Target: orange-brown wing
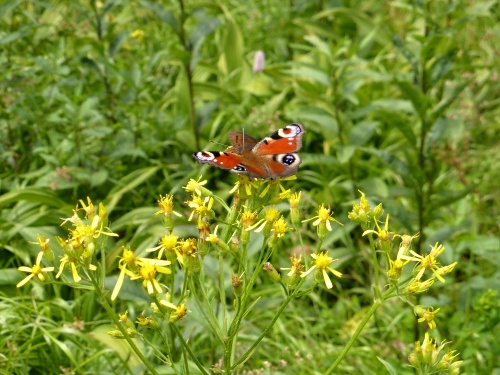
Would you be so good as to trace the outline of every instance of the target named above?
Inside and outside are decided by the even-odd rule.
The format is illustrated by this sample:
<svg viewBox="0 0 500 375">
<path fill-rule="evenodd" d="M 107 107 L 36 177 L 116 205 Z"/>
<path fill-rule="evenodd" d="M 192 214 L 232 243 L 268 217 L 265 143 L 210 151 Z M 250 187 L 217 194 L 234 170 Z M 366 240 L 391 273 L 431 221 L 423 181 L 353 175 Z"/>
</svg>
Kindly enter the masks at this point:
<svg viewBox="0 0 500 375">
<path fill-rule="evenodd" d="M 257 146 L 258 141 L 252 137 L 242 132 L 231 131 L 228 136 L 232 146 L 236 151 L 236 152 L 241 153 L 245 150 L 251 150 L 256 144 Z"/>
<path fill-rule="evenodd" d="M 295 152 L 302 147 L 302 138 L 305 132 L 304 126 L 295 122 L 276 131 L 269 136 L 265 138 L 253 147 L 253 152 L 259 155 L 265 155 L 286 154 Z"/>
</svg>

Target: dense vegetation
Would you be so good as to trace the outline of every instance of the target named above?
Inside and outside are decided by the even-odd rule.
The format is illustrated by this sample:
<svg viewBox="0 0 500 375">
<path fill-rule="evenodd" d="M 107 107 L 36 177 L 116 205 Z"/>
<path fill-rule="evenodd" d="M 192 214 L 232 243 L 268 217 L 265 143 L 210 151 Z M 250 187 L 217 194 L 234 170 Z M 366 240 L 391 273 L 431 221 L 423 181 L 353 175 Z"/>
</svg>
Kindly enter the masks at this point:
<svg viewBox="0 0 500 375">
<path fill-rule="evenodd" d="M 63 373 L 136 373 L 146 370 L 145 361 L 159 373 L 221 371 L 248 374 L 263 368 L 272 373 L 321 374 L 331 370 L 336 358 L 342 358 L 334 373 L 414 373 L 407 358 L 425 332 L 457 352 L 464 374 L 500 373 L 499 233 L 500 31 L 500 7 L 496 1 L 226 1 L 89 1 L 51 2 L 19 0 L 0 3 L 0 245 L 3 253 L 0 270 L 0 368 L 14 374 Z M 200 149 L 225 150 L 229 130 L 242 130 L 259 139 L 292 122 L 304 123 L 302 164 L 295 180 L 253 184 L 251 197 L 246 197 L 244 187 L 230 193 L 238 178 L 224 170 L 196 164 L 191 154 Z M 149 303 L 160 301 L 128 278 L 113 302 L 109 296 L 119 278 L 119 261 L 125 247 L 141 257 L 172 229 L 180 242 L 195 237 L 201 252 L 204 230 L 213 234 L 217 225 L 222 245 L 213 236 L 210 253 L 200 255 L 207 295 L 200 304 L 195 281 L 181 281 L 187 266 L 171 258 L 171 274 L 158 277 L 178 307 L 186 301 L 188 314 L 147 330 L 140 321 L 155 314 Z M 446 248 L 440 259 L 441 265 L 458 264 L 423 294 L 394 298 L 374 307 L 391 285 L 381 233 L 385 229 L 396 252 L 402 235 L 413 236 L 411 250 L 425 256 L 438 242 Z M 78 203 L 78 214 L 94 227 L 100 251 L 92 254 L 99 277 L 76 283 L 69 270 L 54 278 L 69 238 L 77 239 L 78 222 L 72 215 Z M 301 293 L 285 283 L 291 253 L 313 253 L 321 250 L 338 260 L 332 266 L 343 274 L 341 279 L 331 274 L 333 289 L 311 277 L 300 279 Z M 247 245 L 237 224 L 246 206 L 262 214 L 275 206 L 283 215 L 290 230 L 266 247 L 267 235 L 253 232 Z M 41 248 L 48 244 L 55 260 L 44 259 L 44 267 L 57 267 L 43 284 L 34 279 L 20 288 L 15 287 L 25 276 L 17 267 L 33 267 Z M 125 321 L 125 310 L 141 335 L 136 341 L 144 357 L 130 351 L 128 342 L 107 335 Z M 364 193 L 372 213 L 380 202 L 385 213 L 371 216 L 371 226 L 352 219 L 353 205 Z M 158 198 L 172 194 L 174 208 L 181 216 L 156 215 Z M 216 322 L 239 331 L 227 346 L 217 343 Z M 287 191 L 302 193 L 299 205 L 300 223 L 291 219 Z M 411 305 L 439 309 L 433 320 L 418 323 Z M 333 230 L 319 233 L 320 204 L 343 226 L 327 219 Z M 266 259 L 281 273 L 280 281 L 253 270 Z M 237 274 L 248 287 L 241 302 L 230 275 Z M 185 191 L 190 179 L 207 182 L 202 193 Z M 93 223 L 88 197 L 93 201 L 101 225 Z M 274 323 L 276 308 L 286 299 L 287 303 Z M 351 336 L 357 340 L 343 352 Z M 235 229 L 240 244 L 231 241 Z M 362 331 L 354 333 L 366 316 Z M 412 262 L 404 272 L 412 275 Z M 123 320 L 112 321 L 113 312 Z"/>
</svg>

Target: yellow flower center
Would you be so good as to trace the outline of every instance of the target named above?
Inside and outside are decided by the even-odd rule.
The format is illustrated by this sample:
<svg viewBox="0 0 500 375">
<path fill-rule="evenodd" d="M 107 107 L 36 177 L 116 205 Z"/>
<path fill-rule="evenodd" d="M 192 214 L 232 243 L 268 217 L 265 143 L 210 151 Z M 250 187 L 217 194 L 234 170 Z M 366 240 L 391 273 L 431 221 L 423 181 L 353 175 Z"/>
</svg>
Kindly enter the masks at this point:
<svg viewBox="0 0 500 375">
<path fill-rule="evenodd" d="M 156 267 L 153 265 L 146 263 L 141 267 L 140 272 L 141 276 L 145 281 L 149 281 L 154 279 L 156 274 Z"/>
<path fill-rule="evenodd" d="M 174 249 L 177 243 L 177 241 L 178 237 L 172 234 L 171 234 L 164 236 L 161 240 L 161 244 L 166 251 L 170 251 Z"/>
<path fill-rule="evenodd" d="M 318 218 L 321 219 L 319 220 L 324 222 L 328 221 L 330 214 L 330 208 L 325 208 L 323 205 L 319 207 L 318 214 Z"/>
<path fill-rule="evenodd" d="M 315 264 L 318 270 L 322 271 L 323 270 L 327 269 L 328 266 L 332 263 L 333 259 L 329 257 L 327 252 L 322 252 L 324 253 L 317 254 L 316 257 Z"/>
<path fill-rule="evenodd" d="M 35 264 L 32 268 L 32 274 L 37 275 L 42 273 L 43 272 L 41 267 L 40 266 Z"/>
<path fill-rule="evenodd" d="M 123 255 L 123 259 L 125 263 L 129 265 L 133 265 L 135 263 L 135 259 L 136 259 L 133 251 L 129 250 L 124 250 Z"/>
</svg>

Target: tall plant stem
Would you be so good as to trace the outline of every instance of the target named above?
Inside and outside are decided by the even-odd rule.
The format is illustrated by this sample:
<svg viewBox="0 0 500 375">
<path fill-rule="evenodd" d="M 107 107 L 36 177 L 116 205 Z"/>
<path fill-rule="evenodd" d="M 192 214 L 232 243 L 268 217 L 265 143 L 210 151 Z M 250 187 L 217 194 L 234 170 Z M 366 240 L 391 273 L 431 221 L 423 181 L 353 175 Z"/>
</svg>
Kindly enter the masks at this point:
<svg viewBox="0 0 500 375">
<path fill-rule="evenodd" d="M 185 11 L 184 0 L 179 0 L 179 4 L 181 13 L 179 37 L 184 49 L 189 56 L 189 59 L 183 59 L 183 68 L 184 68 L 187 80 L 189 99 L 189 115 L 190 125 L 194 136 L 196 149 L 200 149 L 199 135 L 199 131 L 196 122 L 196 111 L 194 99 L 194 95 L 193 74 L 191 64 L 191 48 L 186 38 L 184 26 L 185 26 L 185 20 L 187 19 L 187 15 Z"/>
</svg>

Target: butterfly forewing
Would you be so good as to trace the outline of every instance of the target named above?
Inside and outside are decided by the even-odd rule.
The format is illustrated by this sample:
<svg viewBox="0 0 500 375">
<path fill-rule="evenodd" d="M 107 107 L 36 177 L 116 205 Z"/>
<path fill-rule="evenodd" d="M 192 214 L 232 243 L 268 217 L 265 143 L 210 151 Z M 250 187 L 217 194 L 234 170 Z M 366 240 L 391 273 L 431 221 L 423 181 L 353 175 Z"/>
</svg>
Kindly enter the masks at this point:
<svg viewBox="0 0 500 375">
<path fill-rule="evenodd" d="M 232 146 L 236 150 L 241 153 L 244 150 L 251 150 L 258 142 L 257 140 L 250 136 L 243 133 L 244 132 L 231 131 L 228 136 Z"/>
<path fill-rule="evenodd" d="M 264 139 L 255 146 L 254 151 L 260 154 L 265 155 L 280 154 L 294 152 L 298 150 L 302 147 L 302 137 L 305 131 L 301 124 L 292 124 L 276 131 Z"/>
</svg>

